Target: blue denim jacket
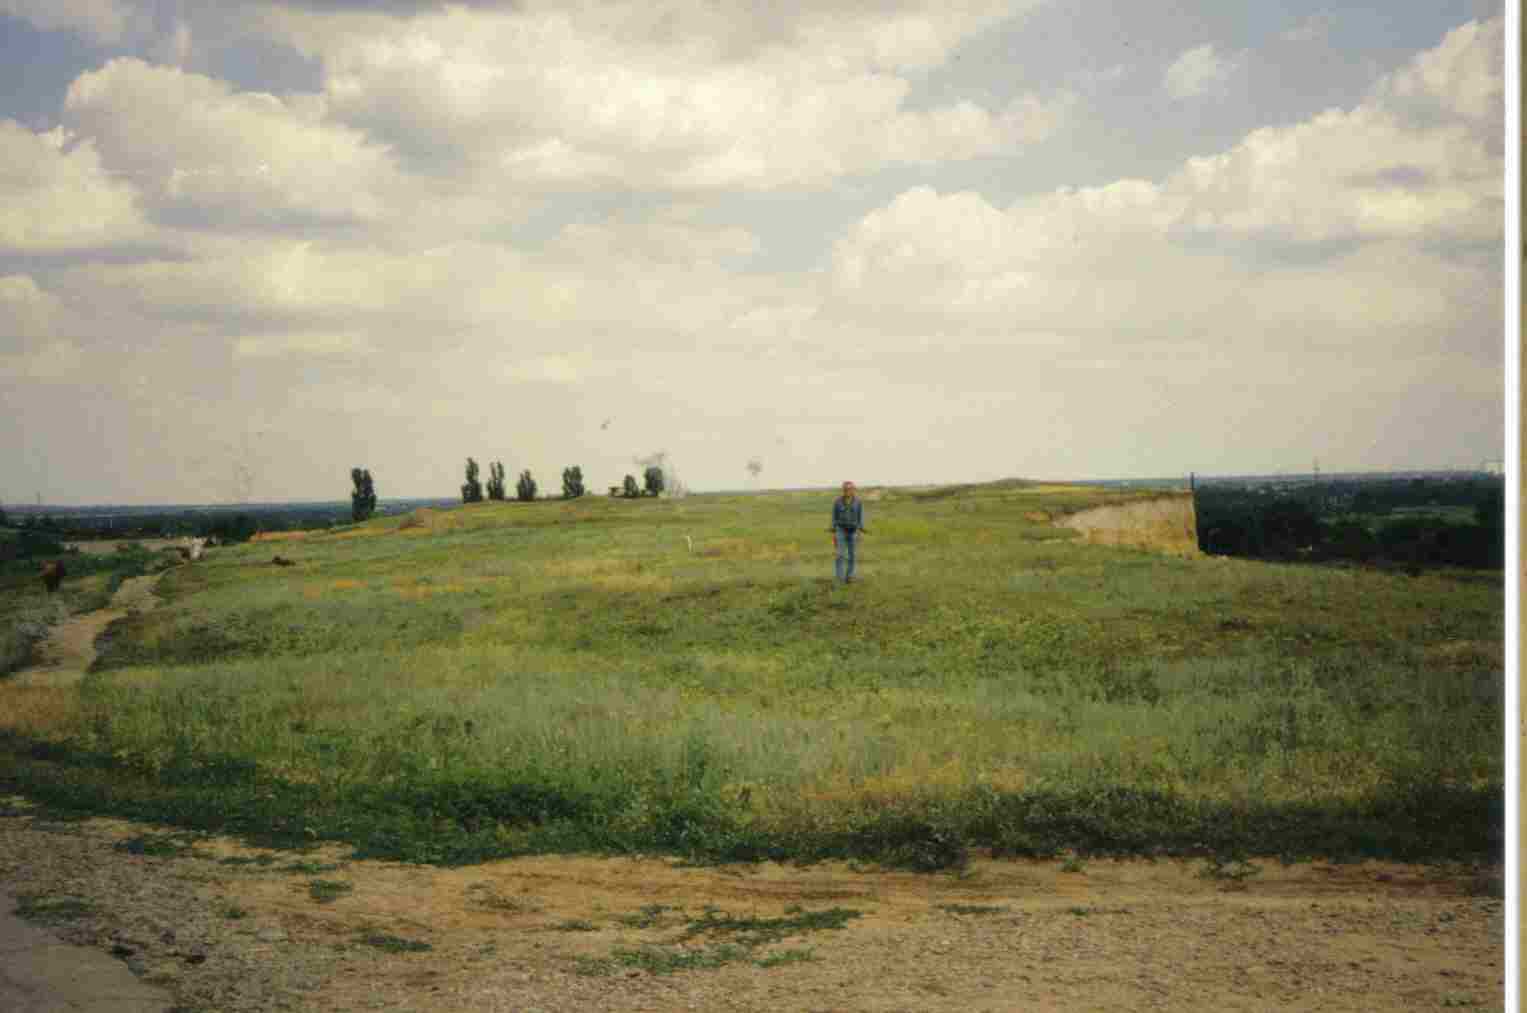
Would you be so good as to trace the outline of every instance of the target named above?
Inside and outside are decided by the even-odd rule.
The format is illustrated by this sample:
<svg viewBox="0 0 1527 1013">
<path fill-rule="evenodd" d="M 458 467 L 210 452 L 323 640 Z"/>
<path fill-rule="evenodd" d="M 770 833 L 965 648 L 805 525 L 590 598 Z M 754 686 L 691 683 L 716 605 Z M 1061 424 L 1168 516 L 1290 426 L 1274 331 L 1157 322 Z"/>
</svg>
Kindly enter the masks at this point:
<svg viewBox="0 0 1527 1013">
<path fill-rule="evenodd" d="M 863 501 L 856 496 L 851 504 L 845 502 L 841 496 L 834 501 L 832 517 L 832 525 L 835 529 L 844 528 L 852 530 L 865 530 L 863 518 Z"/>
</svg>

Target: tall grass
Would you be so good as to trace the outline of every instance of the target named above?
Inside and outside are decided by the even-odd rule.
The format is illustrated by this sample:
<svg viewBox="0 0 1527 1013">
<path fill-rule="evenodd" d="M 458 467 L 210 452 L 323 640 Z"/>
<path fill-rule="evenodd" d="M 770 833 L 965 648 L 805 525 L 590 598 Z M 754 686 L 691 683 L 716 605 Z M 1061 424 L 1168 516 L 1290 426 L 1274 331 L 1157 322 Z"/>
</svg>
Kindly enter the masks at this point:
<svg viewBox="0 0 1527 1013">
<path fill-rule="evenodd" d="M 957 863 L 972 845 L 1036 854 L 1066 847 L 1131 853 L 1239 846 L 1295 852 L 1484 853 L 1495 847 L 1503 775 L 1500 575 L 1401 577 L 1358 571 L 1165 558 L 1088 546 L 1033 518 L 1044 490 L 981 491 L 873 502 L 862 585 L 833 587 L 825 497 L 695 497 L 679 502 L 486 505 L 454 512 L 416 536 L 393 518 L 282 548 L 299 566 L 274 569 L 259 545 L 227 551 L 164 578 L 171 605 L 120 625 L 101 665 L 46 734 L 12 732 L 16 785 L 60 801 L 139 810 L 248 832 L 348 839 L 376 853 L 439 861 L 568 848 L 658 849 L 714 857 L 864 855 L 924 868 Z"/>
</svg>

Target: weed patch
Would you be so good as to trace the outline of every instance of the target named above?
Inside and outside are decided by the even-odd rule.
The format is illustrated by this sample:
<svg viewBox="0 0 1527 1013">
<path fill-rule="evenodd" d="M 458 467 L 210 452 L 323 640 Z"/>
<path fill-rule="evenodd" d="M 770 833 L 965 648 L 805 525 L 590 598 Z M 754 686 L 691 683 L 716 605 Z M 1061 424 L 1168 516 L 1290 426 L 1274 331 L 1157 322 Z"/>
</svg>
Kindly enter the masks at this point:
<svg viewBox="0 0 1527 1013">
<path fill-rule="evenodd" d="M 195 840 L 182 835 L 168 834 L 163 835 L 149 834 L 142 834 L 116 842 L 113 846 L 114 850 L 128 854 L 167 858 L 182 857 L 194 853 Z"/>
<path fill-rule="evenodd" d="M 362 944 L 395 954 L 427 952 L 433 949 L 432 944 L 426 942 L 413 940 L 384 933 L 370 932 L 359 936 L 358 941 Z"/>
<path fill-rule="evenodd" d="M 699 916 L 685 916 L 685 926 L 669 943 L 615 948 L 607 958 L 579 957 L 575 963 L 578 974 L 607 975 L 621 968 L 636 968 L 658 976 L 681 971 L 718 968 L 733 963 L 749 963 L 765 969 L 817 959 L 809 948 L 793 948 L 763 952 L 764 948 L 793 936 L 819 931 L 841 929 L 851 920 L 862 916 L 862 912 L 841 907 L 812 912 L 796 906 L 777 918 L 732 915 L 708 905 Z M 616 918 L 622 924 L 639 929 L 656 926 L 662 913 L 676 910 L 659 905 L 650 905 L 631 915 Z M 691 943 L 702 936 L 714 940 L 697 945 Z"/>
<path fill-rule="evenodd" d="M 39 925 L 55 925 L 87 917 L 94 913 L 95 907 L 92 903 L 81 898 L 66 896 L 54 896 L 32 893 L 22 893 L 15 896 L 16 905 L 13 911 L 19 917 Z"/>
<path fill-rule="evenodd" d="M 934 905 L 939 909 L 955 915 L 990 915 L 1004 913 L 1009 910 L 1007 906 L 982 905 L 951 903 Z"/>
<path fill-rule="evenodd" d="M 590 921 L 582 919 L 568 919 L 548 927 L 551 931 L 574 932 L 590 932 L 598 930 L 598 926 Z"/>
<path fill-rule="evenodd" d="M 319 903 L 330 903 L 353 892 L 354 888 L 353 884 L 348 882 L 322 879 L 313 879 L 308 884 L 308 893 L 311 899 Z"/>
</svg>

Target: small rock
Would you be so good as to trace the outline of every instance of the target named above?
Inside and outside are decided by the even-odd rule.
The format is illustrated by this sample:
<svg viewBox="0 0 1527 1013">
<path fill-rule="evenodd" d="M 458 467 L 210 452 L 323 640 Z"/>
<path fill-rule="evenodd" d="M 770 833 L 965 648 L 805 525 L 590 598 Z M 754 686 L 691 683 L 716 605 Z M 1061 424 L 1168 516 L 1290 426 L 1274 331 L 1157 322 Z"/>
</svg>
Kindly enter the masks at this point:
<svg viewBox="0 0 1527 1013">
<path fill-rule="evenodd" d="M 272 927 L 259 930 L 256 934 L 256 939 L 262 942 L 273 943 L 286 941 L 288 937 L 284 930 Z"/>
</svg>

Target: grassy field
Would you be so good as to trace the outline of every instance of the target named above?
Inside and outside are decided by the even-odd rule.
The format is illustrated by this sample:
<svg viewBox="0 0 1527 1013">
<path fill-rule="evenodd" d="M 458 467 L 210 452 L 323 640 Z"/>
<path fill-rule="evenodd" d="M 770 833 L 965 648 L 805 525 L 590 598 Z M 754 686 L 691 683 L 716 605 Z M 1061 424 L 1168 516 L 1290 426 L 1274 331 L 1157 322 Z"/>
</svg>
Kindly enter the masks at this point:
<svg viewBox="0 0 1527 1013">
<path fill-rule="evenodd" d="M 1503 840 L 1503 581 L 1500 572 L 1449 571 L 1412 577 L 1370 571 L 1166 556 L 1086 545 L 1048 521 L 1061 513 L 1150 494 L 1000 484 L 886 493 L 868 504 L 860 584 L 833 585 L 827 493 L 490 504 L 385 519 L 302 539 L 225 548 L 162 578 L 163 607 L 116 625 L 108 652 L 78 688 L 0 686 L 0 784 L 48 802 L 291 843 L 343 839 L 365 854 L 450 864 L 523 853 L 586 850 L 673 853 L 701 861 L 851 857 L 922 869 L 958 867 L 975 847 L 1001 854 L 1260 854 L 1483 859 Z M 298 565 L 272 567 L 277 550 Z"/>
</svg>

